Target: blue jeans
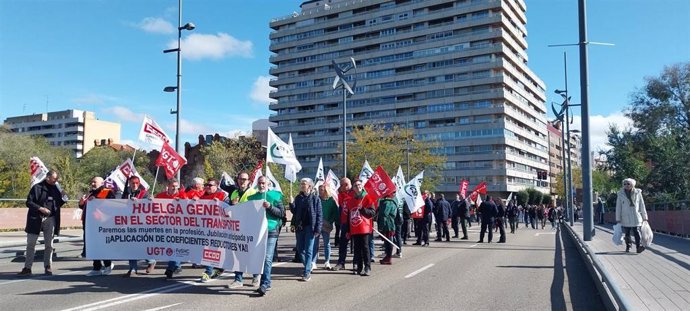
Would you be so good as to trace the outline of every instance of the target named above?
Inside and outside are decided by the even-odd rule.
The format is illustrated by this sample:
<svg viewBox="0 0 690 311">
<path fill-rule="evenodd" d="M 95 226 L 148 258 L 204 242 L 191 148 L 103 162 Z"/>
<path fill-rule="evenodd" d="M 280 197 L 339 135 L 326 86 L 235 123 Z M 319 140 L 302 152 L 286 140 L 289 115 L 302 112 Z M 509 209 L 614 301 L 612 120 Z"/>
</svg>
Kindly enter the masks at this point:
<svg viewBox="0 0 690 311">
<path fill-rule="evenodd" d="M 312 261 L 314 241 L 314 233 L 308 227 L 307 230 L 301 230 L 296 232 L 297 241 L 296 242 L 297 249 L 300 256 L 301 261 L 305 267 L 303 276 L 307 276 L 311 273 L 312 265 Z"/>
<path fill-rule="evenodd" d="M 268 237 L 266 247 L 266 254 L 264 262 L 263 272 L 261 276 L 260 286 L 264 288 L 271 288 L 271 275 L 273 256 L 278 238 L 277 236 L 274 237 Z"/>
<path fill-rule="evenodd" d="M 321 231 L 320 235 L 318 235 L 314 238 L 313 257 L 313 265 L 316 265 L 318 259 L 319 253 L 319 246 L 320 238 L 323 237 L 324 253 L 325 262 L 328 263 L 330 260 L 331 247 L 330 244 L 330 232 Z"/>
</svg>

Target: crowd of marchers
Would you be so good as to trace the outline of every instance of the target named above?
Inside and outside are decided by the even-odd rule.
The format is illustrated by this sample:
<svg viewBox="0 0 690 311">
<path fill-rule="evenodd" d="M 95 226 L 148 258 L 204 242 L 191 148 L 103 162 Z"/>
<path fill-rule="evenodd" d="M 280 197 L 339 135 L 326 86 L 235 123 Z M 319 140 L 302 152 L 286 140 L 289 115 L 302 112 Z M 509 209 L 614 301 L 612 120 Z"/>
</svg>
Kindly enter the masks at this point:
<svg viewBox="0 0 690 311">
<path fill-rule="evenodd" d="M 507 243 L 506 228 L 514 234 L 522 223 L 525 228 L 544 229 L 548 220 L 553 231 L 557 229 L 556 223 L 562 220 L 562 210 L 554 206 L 536 205 L 519 206 L 515 200 L 506 201 L 488 196 L 478 205 L 458 193 L 450 203 L 443 194 L 436 195 L 428 190 L 423 193 L 424 207 L 412 214 L 404 202 L 400 205 L 394 193 L 381 198 L 368 195 L 361 180 L 341 179 L 336 200 L 322 183 L 316 187 L 310 178 L 300 179 L 299 194 L 289 199 L 288 209 L 283 205 L 283 193 L 268 188 L 268 180 L 263 176 L 259 177 L 256 187 L 251 187 L 249 174 L 241 172 L 237 175 L 235 184 L 229 185 L 214 179 L 193 178 L 193 185 L 184 190 L 177 179 L 169 179 L 164 191 L 154 195 L 153 198 L 216 200 L 232 205 L 254 200 L 261 200 L 267 222 L 267 239 L 263 273 L 252 277 L 251 286 L 262 297 L 271 289 L 271 274 L 273 261 L 277 259 L 278 241 L 283 228 L 287 226 L 296 237 L 294 262 L 301 262 L 300 281 L 311 281 L 313 269 L 317 269 L 321 244 L 323 248 L 322 268 L 334 271 L 350 270 L 352 274 L 365 277 L 372 274 L 372 263 L 376 263 L 374 253 L 374 232 L 383 241 L 384 254 L 379 264 L 391 265 L 394 258 L 403 258 L 403 249 L 414 233 L 416 241 L 410 245 L 429 246 L 432 227 L 437 232 L 435 241 L 442 242 L 454 239 L 469 240 L 468 229 L 475 222 L 482 226 L 477 243 L 492 242 L 495 230 L 499 235 L 497 243 Z M 44 266 L 46 275 L 52 275 L 53 236 L 60 235 L 60 208 L 65 202 L 57 184 L 59 177 L 57 172 L 49 171 L 46 179 L 32 187 L 27 199 L 28 212 L 26 226 L 27 238 L 26 261 L 20 276 L 31 276 L 36 243 L 41 230 L 44 234 L 45 245 Z M 94 177 L 90 183 L 90 191 L 79 200 L 84 228 L 89 201 L 95 199 L 123 199 L 138 200 L 152 197 L 136 175 L 128 179 L 123 191 L 119 192 L 105 186 L 102 177 Z M 152 274 L 156 266 L 156 261 L 133 257 L 123 277 L 133 277 L 141 273 Z M 112 274 L 114 266 L 112 260 L 93 260 L 93 268 L 86 276 L 99 276 Z M 224 270 L 207 266 L 198 281 L 207 282 L 222 275 Z M 164 272 L 166 278 L 171 279 L 181 271 L 181 261 L 169 261 Z M 242 272 L 236 271 L 228 289 L 245 288 Z M 642 198 L 632 188 L 630 180 L 626 180 L 625 190 L 639 207 Z M 626 243 L 630 249 L 630 233 L 634 234 L 640 253 L 639 238 L 635 229 L 626 233 Z M 331 235 L 337 252 L 335 264 L 331 267 Z M 352 248 L 352 269 L 347 268 L 348 247 Z M 85 232 L 82 256 L 86 255 L 87 237 Z M 625 215 L 624 206 L 617 208 L 617 220 L 620 214 Z M 288 227 L 286 209 L 292 212 Z M 140 262 L 146 262 L 145 268 L 140 270 Z M 454 234 L 451 238 L 449 226 Z M 646 219 L 646 212 L 640 218 Z"/>
</svg>

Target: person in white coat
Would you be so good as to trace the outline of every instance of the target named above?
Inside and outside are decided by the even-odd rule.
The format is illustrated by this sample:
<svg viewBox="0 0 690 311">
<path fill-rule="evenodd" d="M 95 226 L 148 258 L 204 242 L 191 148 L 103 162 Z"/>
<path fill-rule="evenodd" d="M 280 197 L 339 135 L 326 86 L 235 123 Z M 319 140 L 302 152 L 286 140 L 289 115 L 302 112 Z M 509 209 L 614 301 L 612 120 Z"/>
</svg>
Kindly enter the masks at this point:
<svg viewBox="0 0 690 311">
<path fill-rule="evenodd" d="M 640 243 L 640 234 L 638 229 L 642 224 L 642 222 L 648 219 L 643 198 L 641 189 L 635 188 L 636 182 L 634 179 L 628 178 L 623 181 L 623 186 L 618 193 L 616 207 L 616 222 L 620 224 L 625 234 L 626 252 L 629 252 L 631 247 L 631 233 L 634 235 L 637 253 L 642 253 L 645 249 Z"/>
</svg>

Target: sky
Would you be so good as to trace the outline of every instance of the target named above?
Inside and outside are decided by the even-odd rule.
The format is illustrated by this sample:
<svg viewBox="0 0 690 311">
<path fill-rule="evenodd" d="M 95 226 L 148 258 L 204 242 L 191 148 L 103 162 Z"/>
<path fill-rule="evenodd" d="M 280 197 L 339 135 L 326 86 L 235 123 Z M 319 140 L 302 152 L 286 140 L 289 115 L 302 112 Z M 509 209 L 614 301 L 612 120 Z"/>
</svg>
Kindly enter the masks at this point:
<svg viewBox="0 0 690 311">
<path fill-rule="evenodd" d="M 13 116 L 71 109 L 94 111 L 99 119 L 122 123 L 121 142 L 150 149 L 137 139 L 144 113 L 154 118 L 172 138 L 175 133 L 175 116 L 170 114 L 176 103 L 175 93 L 162 92 L 164 86 L 174 86 L 176 81 L 176 54 L 161 51 L 177 46 L 177 0 L 0 0 L 0 120 Z M 195 144 L 199 133 L 231 136 L 251 131 L 251 122 L 269 116 L 269 44 L 269 20 L 299 12 L 300 0 L 194 0 L 183 2 L 183 23 L 193 22 L 197 29 L 182 32 L 181 140 Z M 630 123 L 623 115 L 631 94 L 644 85 L 645 77 L 659 75 L 665 66 L 690 60 L 690 0 L 589 0 L 587 10 L 589 41 L 616 44 L 612 46 L 589 45 L 589 93 L 592 147 L 603 148 L 609 122 L 628 127 Z M 528 66 L 547 84 L 547 110 L 553 102 L 562 102 L 554 90 L 564 88 L 563 53 L 567 52 L 568 72 L 568 88 L 574 104 L 580 102 L 578 47 L 547 47 L 554 44 L 573 44 L 578 42 L 577 0 L 527 0 Z M 575 109 L 575 128 L 579 128 L 579 109 Z"/>
</svg>

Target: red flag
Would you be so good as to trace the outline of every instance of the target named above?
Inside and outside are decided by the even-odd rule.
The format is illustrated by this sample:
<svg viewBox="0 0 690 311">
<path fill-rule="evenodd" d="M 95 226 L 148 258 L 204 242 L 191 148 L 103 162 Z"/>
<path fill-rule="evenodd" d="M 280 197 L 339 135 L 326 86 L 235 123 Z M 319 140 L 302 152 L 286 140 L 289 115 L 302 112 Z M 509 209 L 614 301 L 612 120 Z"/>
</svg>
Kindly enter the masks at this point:
<svg viewBox="0 0 690 311">
<path fill-rule="evenodd" d="M 397 188 L 383 168 L 380 165 L 374 172 L 374 173 L 368 180 L 364 187 L 369 195 L 373 196 L 375 200 L 393 193 L 397 190 Z"/>
<path fill-rule="evenodd" d="M 485 181 L 483 181 L 475 187 L 470 195 L 470 199 L 473 201 L 476 200 L 477 196 L 477 194 L 482 194 L 486 195 L 487 193 L 487 185 Z"/>
<path fill-rule="evenodd" d="M 185 158 L 177 153 L 166 141 L 162 146 L 160 154 L 155 163 L 156 166 L 163 167 L 165 171 L 166 177 L 169 179 L 173 177 L 187 162 Z"/>
<path fill-rule="evenodd" d="M 469 185 L 469 181 L 467 180 L 462 180 L 459 188 L 459 192 L 463 198 L 466 197 L 466 193 Z"/>
</svg>

